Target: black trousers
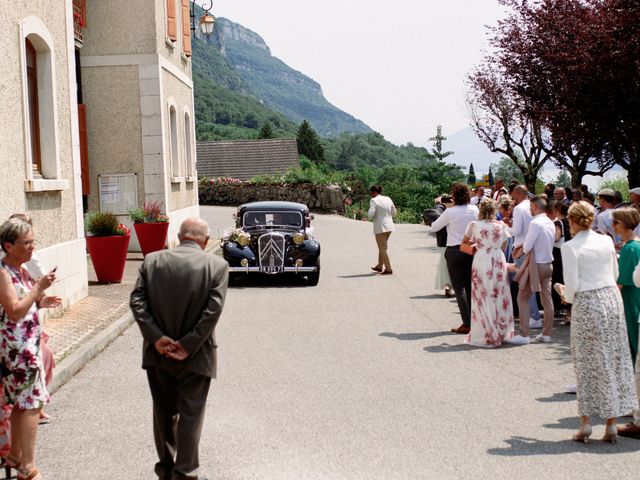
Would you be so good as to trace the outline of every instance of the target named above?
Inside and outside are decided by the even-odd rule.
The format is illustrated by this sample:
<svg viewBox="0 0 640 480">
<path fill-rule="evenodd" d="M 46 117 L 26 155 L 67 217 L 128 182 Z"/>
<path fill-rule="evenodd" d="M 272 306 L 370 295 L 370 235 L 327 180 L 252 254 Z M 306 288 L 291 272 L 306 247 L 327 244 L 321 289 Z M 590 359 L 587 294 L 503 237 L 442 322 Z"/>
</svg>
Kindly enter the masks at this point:
<svg viewBox="0 0 640 480">
<path fill-rule="evenodd" d="M 472 269 L 473 256 L 461 252 L 459 246 L 450 246 L 446 248 L 445 257 L 450 277 L 462 319 L 462 323 L 466 326 L 470 326 L 471 285 Z"/>
<path fill-rule="evenodd" d="M 160 480 L 194 480 L 198 478 L 199 459 L 198 450 L 202 429 L 206 404 L 211 378 L 183 370 L 179 365 L 169 365 L 146 369 L 153 402 L 154 438 L 159 459 L 154 469 Z"/>
</svg>

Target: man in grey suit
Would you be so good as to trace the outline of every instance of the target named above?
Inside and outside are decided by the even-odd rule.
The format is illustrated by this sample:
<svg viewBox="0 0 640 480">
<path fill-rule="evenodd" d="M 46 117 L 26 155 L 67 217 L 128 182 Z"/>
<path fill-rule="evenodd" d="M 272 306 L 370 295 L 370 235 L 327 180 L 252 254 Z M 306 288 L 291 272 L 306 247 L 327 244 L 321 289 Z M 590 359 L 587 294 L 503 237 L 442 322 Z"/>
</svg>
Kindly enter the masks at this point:
<svg viewBox="0 0 640 480">
<path fill-rule="evenodd" d="M 148 254 L 140 268 L 138 279 L 130 299 L 130 307 L 144 339 L 142 367 L 146 370 L 153 401 L 154 435 L 159 461 L 154 468 L 160 480 L 175 480 L 198 479 L 198 448 L 204 417 L 206 401 L 211 380 L 216 377 L 216 347 L 214 329 L 222 311 L 228 282 L 228 266 L 225 261 L 203 251 L 209 239 L 209 229 L 206 222 L 198 218 L 189 218 L 182 223 L 179 234 L 180 245 L 176 248 Z"/>
</svg>

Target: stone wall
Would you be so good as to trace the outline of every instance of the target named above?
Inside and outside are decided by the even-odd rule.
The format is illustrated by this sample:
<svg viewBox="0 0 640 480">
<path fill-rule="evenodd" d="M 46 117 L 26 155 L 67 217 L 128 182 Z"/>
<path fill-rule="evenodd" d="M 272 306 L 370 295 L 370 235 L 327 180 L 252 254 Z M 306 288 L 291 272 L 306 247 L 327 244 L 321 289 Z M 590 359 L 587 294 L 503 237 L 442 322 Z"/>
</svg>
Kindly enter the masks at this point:
<svg viewBox="0 0 640 480">
<path fill-rule="evenodd" d="M 200 205 L 213 205 L 238 206 L 244 203 L 258 201 L 285 201 L 296 202 L 305 204 L 312 210 L 324 212 L 343 212 L 345 196 L 340 185 L 289 184 L 258 184 L 241 182 L 243 183 L 213 183 L 209 185 L 200 185 L 199 195 Z"/>
</svg>

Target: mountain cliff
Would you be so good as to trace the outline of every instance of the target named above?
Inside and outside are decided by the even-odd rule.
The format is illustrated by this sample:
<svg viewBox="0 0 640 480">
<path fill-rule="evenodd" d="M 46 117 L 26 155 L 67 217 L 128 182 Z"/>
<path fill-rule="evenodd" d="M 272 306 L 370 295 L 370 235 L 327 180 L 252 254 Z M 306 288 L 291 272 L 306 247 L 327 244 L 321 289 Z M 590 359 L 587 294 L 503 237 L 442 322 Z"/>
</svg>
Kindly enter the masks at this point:
<svg viewBox="0 0 640 480">
<path fill-rule="evenodd" d="M 214 35 L 208 39 L 198 35 L 193 39 L 193 70 L 195 89 L 197 132 L 200 139 L 211 139 L 235 137 L 247 139 L 250 135 L 249 130 L 255 130 L 267 121 L 271 122 L 279 133 L 295 133 L 295 125 L 307 119 L 316 131 L 325 137 L 345 133 L 366 133 L 372 131 L 366 124 L 331 104 L 324 98 L 321 87 L 316 81 L 293 69 L 272 55 L 267 43 L 255 32 L 224 18 L 217 18 Z"/>
</svg>

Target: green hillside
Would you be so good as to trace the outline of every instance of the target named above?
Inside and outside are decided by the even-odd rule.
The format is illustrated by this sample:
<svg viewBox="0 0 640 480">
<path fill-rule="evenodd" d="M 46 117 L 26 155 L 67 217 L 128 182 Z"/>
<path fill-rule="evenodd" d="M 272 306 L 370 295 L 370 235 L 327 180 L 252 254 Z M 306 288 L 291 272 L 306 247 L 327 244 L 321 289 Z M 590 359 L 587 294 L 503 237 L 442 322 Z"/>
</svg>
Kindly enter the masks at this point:
<svg viewBox="0 0 640 480">
<path fill-rule="evenodd" d="M 324 98 L 321 87 L 316 81 L 293 69 L 277 58 L 273 56 L 263 39 L 253 32 L 222 17 L 217 26 L 223 38 L 226 57 L 249 87 L 255 96 L 263 101 L 265 105 L 283 114 L 298 123 L 306 119 L 313 125 L 320 135 L 329 136 L 345 133 L 366 133 L 372 131 L 366 124 L 331 104 Z"/>
</svg>

